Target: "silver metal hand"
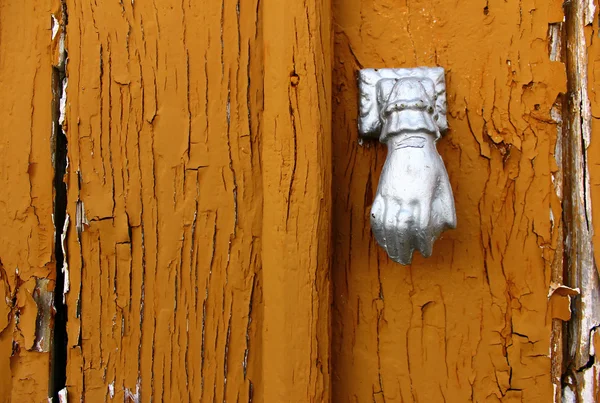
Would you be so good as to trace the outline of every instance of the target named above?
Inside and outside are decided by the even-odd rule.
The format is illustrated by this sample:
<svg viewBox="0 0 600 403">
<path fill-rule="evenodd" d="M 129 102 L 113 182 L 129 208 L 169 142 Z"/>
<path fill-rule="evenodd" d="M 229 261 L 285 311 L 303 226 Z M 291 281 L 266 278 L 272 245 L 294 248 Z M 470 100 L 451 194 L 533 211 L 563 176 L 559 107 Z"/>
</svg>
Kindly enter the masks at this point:
<svg viewBox="0 0 600 403">
<path fill-rule="evenodd" d="M 426 133 L 413 133 L 389 138 L 387 142 L 388 154 L 381 174 L 375 199 L 371 211 L 371 224 L 373 233 L 378 243 L 385 249 L 392 260 L 405 265 L 411 263 L 413 251 L 417 248 L 425 258 L 431 256 L 433 243 L 443 230 L 456 227 L 456 219 L 453 196 L 446 170 L 435 145 L 435 137 Z"/>
<path fill-rule="evenodd" d="M 376 240 L 385 249 L 392 260 L 405 265 L 411 263 L 413 251 L 417 248 L 425 258 L 431 255 L 434 242 L 445 229 L 456 227 L 456 216 L 452 191 L 444 164 L 436 148 L 436 142 L 441 136 L 440 132 L 446 129 L 445 107 L 445 86 L 443 68 L 417 68 L 413 69 L 385 69 L 379 70 L 367 69 L 360 71 L 359 84 L 361 94 L 359 128 L 364 137 L 377 137 L 388 146 L 388 154 L 381 174 L 375 199 L 371 211 L 371 227 Z"/>
</svg>

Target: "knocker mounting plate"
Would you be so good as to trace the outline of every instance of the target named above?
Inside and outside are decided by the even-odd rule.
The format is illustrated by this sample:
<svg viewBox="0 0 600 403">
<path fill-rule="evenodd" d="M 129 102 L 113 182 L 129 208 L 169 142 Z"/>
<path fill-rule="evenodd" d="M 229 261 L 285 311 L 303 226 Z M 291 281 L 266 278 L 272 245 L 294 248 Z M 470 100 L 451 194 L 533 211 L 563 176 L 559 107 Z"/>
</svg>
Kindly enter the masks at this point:
<svg viewBox="0 0 600 403">
<path fill-rule="evenodd" d="M 456 227 L 456 217 L 453 196 L 445 166 L 436 148 L 436 142 L 447 129 L 446 110 L 446 88 L 443 68 L 418 67 L 409 69 L 364 69 L 359 71 L 358 82 L 360 99 L 358 124 L 360 135 L 366 138 L 377 138 L 388 146 L 388 154 L 381 174 L 376 196 L 371 209 L 371 227 L 376 240 L 385 249 L 392 260 L 406 265 L 411 263 L 413 251 L 417 248 L 425 258 L 431 255 L 434 242 L 445 229 Z"/>
</svg>

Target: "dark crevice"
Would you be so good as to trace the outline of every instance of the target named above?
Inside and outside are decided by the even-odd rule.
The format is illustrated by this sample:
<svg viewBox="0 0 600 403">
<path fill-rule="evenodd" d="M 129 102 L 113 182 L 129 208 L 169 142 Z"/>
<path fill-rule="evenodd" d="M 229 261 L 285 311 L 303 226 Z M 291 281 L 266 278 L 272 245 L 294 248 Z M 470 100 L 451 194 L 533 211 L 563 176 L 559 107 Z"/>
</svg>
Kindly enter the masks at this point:
<svg viewBox="0 0 600 403">
<path fill-rule="evenodd" d="M 588 171 L 587 166 L 587 146 L 586 142 L 585 137 L 582 132 L 580 141 L 581 141 L 582 166 L 583 184 L 584 182 L 583 191 L 583 199 L 584 215 L 586 226 L 587 231 L 591 231 L 590 224 L 590 218 L 587 213 L 589 208 L 587 201 L 588 197 L 586 193 L 588 188 L 584 184 L 588 183 L 587 172 Z M 583 128 L 585 127 L 586 123 L 582 112 L 580 112 L 580 127 Z M 584 109 L 583 101 L 580 101 L 579 106 L 579 110 L 583 111 Z"/>
<path fill-rule="evenodd" d="M 56 266 L 56 285 L 54 295 L 54 324 L 51 355 L 49 397 L 55 402 L 59 401 L 58 393 L 66 386 L 67 340 L 66 324 L 67 320 L 67 306 L 64 300 L 65 282 L 65 274 L 62 269 L 66 258 L 63 252 L 63 245 L 62 238 L 67 212 L 67 188 L 64 178 L 67 167 L 67 139 L 62 127 L 61 116 L 61 101 L 64 89 L 63 84 L 66 77 L 65 67 L 66 61 L 66 53 L 63 61 L 59 66 L 54 66 L 52 74 L 52 91 L 53 99 L 52 111 L 53 115 L 52 132 L 52 148 L 54 175 L 53 183 L 54 189 L 54 208 L 53 213 L 55 229 L 55 238 L 54 247 Z M 63 23 L 62 28 L 64 33 L 66 22 L 65 4 L 63 4 Z"/>
<path fill-rule="evenodd" d="M 591 355 L 590 355 L 586 364 L 582 367 L 578 369 L 577 368 L 577 372 L 583 372 L 588 369 L 592 368 L 595 362 L 595 356 Z"/>
</svg>

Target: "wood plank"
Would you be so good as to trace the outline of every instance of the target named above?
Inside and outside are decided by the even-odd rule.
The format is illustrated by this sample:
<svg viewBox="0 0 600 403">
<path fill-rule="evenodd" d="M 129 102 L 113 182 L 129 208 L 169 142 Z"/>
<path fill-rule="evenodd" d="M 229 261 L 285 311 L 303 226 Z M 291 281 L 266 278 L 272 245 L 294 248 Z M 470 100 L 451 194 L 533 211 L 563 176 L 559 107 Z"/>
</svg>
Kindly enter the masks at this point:
<svg viewBox="0 0 600 403">
<path fill-rule="evenodd" d="M 597 330 L 600 325 L 600 280 L 598 275 L 599 239 L 598 225 L 600 208 L 598 188 L 600 177 L 598 169 L 600 148 L 598 140 L 600 129 L 594 117 L 598 116 L 598 91 L 600 80 L 597 76 L 600 48 L 597 43 L 598 28 L 598 16 L 593 9 L 599 5 L 593 0 L 568 3 L 566 23 L 567 27 L 566 50 L 569 79 L 568 128 L 564 141 L 565 157 L 565 177 L 571 184 L 569 189 L 565 188 L 565 216 L 568 241 L 569 264 L 567 268 L 569 286 L 580 289 L 580 296 L 575 299 L 572 306 L 574 313 L 567 327 L 565 358 L 565 373 L 563 377 L 564 401 L 600 401 L 600 363 L 597 358 L 600 338 Z"/>
<path fill-rule="evenodd" d="M 25 0 L 0 2 L 0 132 L 0 258 L 0 402 L 46 401 L 48 395 L 51 328 L 51 298 L 55 280 L 53 209 L 53 168 L 51 159 L 53 110 L 52 77 L 52 45 L 51 14 L 56 11 L 51 1 L 42 2 Z"/>
<path fill-rule="evenodd" d="M 558 95 L 566 90 L 565 65 L 549 59 L 549 25 L 563 20 L 562 1 L 525 2 L 420 1 L 396 2 L 380 0 L 368 4 L 358 1 L 334 1 L 335 52 L 333 147 L 334 218 L 333 401 L 551 401 L 554 394 L 550 355 L 552 320 L 547 304 L 553 269 L 562 265 L 561 203 L 552 178 L 560 173 L 554 155 L 557 139 L 557 126 L 550 114 Z M 417 254 L 410 268 L 393 263 L 372 238 L 368 216 L 385 156 L 385 147 L 377 143 L 358 143 L 356 72 L 361 67 L 411 67 L 442 65 L 447 71 L 449 133 L 437 144 L 448 170 L 456 202 L 458 229 L 445 233 L 435 246 L 432 258 L 424 259 Z"/>
<path fill-rule="evenodd" d="M 262 79 L 257 2 L 166 1 L 158 3 L 140 0 L 123 2 L 113 0 L 99 3 L 67 1 L 69 20 L 67 39 L 68 61 L 67 117 L 69 146 L 68 211 L 73 223 L 68 234 L 71 287 L 69 294 L 69 353 L 67 386 L 71 400 L 97 401 L 112 398 L 130 401 L 250 401 L 261 369 L 260 313 L 261 309 L 261 195 L 259 137 L 259 113 L 262 100 Z"/>
<path fill-rule="evenodd" d="M 330 16 L 325 5 L 308 2 L 284 9 L 255 1 L 131 1 L 79 2 L 68 0 L 67 137 L 69 142 L 68 211 L 71 221 L 67 238 L 71 288 L 67 296 L 69 349 L 67 386 L 70 400 L 101 401 L 111 398 L 130 401 L 273 401 L 270 396 L 326 401 L 329 381 L 329 285 L 328 281 L 330 182 L 329 81 L 324 73 L 331 70 L 327 57 Z M 290 24 L 281 33 L 272 31 L 280 25 L 279 17 Z M 299 81 L 295 85 L 290 76 L 295 60 Z M 278 127 L 273 129 L 275 115 L 281 114 Z M 288 41 L 298 35 L 298 48 Z"/>
<path fill-rule="evenodd" d="M 263 4 L 265 57 L 264 74 L 264 109 L 261 144 L 264 194 L 263 244 L 264 312 L 263 335 L 264 341 L 263 382 L 264 402 L 326 402 L 330 400 L 330 275 L 331 155 L 331 83 L 332 47 L 330 2 L 313 0 L 294 1 L 264 0 Z"/>
</svg>

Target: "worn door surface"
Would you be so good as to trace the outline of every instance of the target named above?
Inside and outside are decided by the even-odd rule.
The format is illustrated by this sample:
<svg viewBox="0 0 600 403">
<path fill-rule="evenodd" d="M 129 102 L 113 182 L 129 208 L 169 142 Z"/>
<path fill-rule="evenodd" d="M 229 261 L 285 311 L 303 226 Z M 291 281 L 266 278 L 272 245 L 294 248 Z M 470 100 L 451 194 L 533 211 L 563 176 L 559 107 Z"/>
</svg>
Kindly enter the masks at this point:
<svg viewBox="0 0 600 403">
<path fill-rule="evenodd" d="M 594 375 L 586 372 L 594 362 L 587 345 L 594 326 L 592 289 L 597 283 L 590 242 L 591 222 L 585 163 L 589 120 L 585 86 L 586 44 L 597 44 L 597 30 L 591 26 L 593 3 L 580 2 L 540 1 L 359 0 L 334 2 L 333 149 L 333 279 L 332 338 L 333 400 L 339 402 L 425 402 L 510 401 L 549 402 L 560 398 L 561 386 L 570 389 L 584 388 L 582 380 L 586 377 L 588 392 L 596 390 Z M 392 262 L 371 236 L 369 213 L 386 153 L 385 146 L 376 142 L 358 142 L 356 70 L 363 68 L 408 67 L 437 65 L 446 68 L 449 132 L 437 143 L 450 177 L 456 203 L 458 228 L 444 233 L 434 246 L 433 256 L 426 260 L 417 253 L 410 268 Z M 587 305 L 578 305 L 572 327 L 563 336 L 564 320 L 568 319 L 569 290 L 561 287 L 552 298 L 553 290 L 561 284 L 583 288 L 578 301 L 589 297 Z M 598 180 L 596 172 L 591 171 L 591 182 Z"/>
<path fill-rule="evenodd" d="M 137 0 L 133 1 L 0 0 L 0 323 L 0 402 L 167 402 L 499 402 L 599 402 L 599 285 L 593 244 L 600 242 L 594 223 L 600 222 L 600 94 L 597 1 L 525 0 Z M 454 192 L 459 227 L 442 235 L 428 260 L 416 254 L 410 267 L 393 263 L 373 239 L 368 217 L 387 150 L 379 142 L 357 140 L 357 71 L 362 68 L 440 66 L 446 69 L 449 131 L 438 143 Z"/>
</svg>

